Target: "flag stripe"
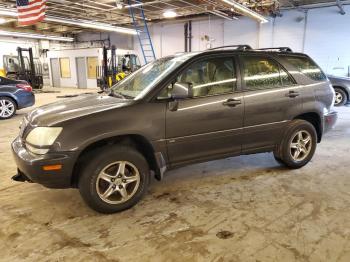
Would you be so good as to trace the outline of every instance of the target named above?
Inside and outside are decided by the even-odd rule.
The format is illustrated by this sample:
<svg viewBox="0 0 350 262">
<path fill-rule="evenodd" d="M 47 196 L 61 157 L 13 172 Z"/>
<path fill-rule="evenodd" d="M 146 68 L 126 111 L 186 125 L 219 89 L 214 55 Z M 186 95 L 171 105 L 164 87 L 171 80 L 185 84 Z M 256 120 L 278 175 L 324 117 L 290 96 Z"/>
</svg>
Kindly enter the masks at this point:
<svg viewBox="0 0 350 262">
<path fill-rule="evenodd" d="M 45 16 L 45 14 L 42 16 L 41 16 L 34 20 L 23 22 L 20 23 L 20 25 L 24 26 L 33 25 L 31 24 L 36 23 L 44 20 Z"/>
<path fill-rule="evenodd" d="M 19 18 L 23 18 L 32 16 L 45 11 L 46 7 L 47 6 L 45 6 L 41 7 L 41 8 L 37 10 L 33 10 L 26 12 L 20 13 L 18 14 Z"/>
</svg>

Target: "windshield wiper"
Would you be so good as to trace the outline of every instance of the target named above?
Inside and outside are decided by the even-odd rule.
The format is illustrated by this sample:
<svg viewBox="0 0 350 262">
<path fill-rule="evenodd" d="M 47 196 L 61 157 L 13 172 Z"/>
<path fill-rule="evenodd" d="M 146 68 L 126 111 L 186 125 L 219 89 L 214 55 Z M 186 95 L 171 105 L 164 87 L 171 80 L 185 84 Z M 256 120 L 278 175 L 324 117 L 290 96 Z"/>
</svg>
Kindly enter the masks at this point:
<svg viewBox="0 0 350 262">
<path fill-rule="evenodd" d="M 109 94 L 107 95 L 118 98 L 126 99 L 126 97 L 122 94 L 118 92 L 116 92 L 112 89 L 111 89 Z"/>
</svg>

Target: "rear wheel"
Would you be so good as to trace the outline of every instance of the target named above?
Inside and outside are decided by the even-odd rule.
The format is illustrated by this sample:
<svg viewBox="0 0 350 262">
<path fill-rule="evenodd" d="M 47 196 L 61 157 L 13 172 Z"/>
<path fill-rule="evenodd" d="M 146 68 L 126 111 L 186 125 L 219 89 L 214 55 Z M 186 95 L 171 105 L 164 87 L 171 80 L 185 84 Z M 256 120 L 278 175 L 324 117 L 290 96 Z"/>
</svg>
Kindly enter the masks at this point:
<svg viewBox="0 0 350 262">
<path fill-rule="evenodd" d="M 142 197 L 146 191 L 150 180 L 150 173 L 148 164 L 143 155 L 131 147 L 118 146 L 104 148 L 92 153 L 88 158 L 89 162 L 82 171 L 78 184 L 81 195 L 85 202 L 94 210 L 103 213 L 115 213 L 129 208 L 135 205 Z"/>
<path fill-rule="evenodd" d="M 315 129 L 313 125 L 307 121 L 301 120 L 293 120 L 289 125 L 282 141 L 278 148 L 278 150 L 274 152 L 275 160 L 291 168 L 300 168 L 307 164 L 312 158 L 316 149 L 317 143 L 317 134 Z"/>
<path fill-rule="evenodd" d="M 344 90 L 340 88 L 336 88 L 338 87 L 334 88 L 335 92 L 335 101 L 334 105 L 337 106 L 343 106 L 347 101 L 347 96 Z"/>
<path fill-rule="evenodd" d="M 16 104 L 13 99 L 12 99 L 8 97 L 0 97 L 0 119 L 8 119 L 15 115 L 17 107 Z"/>
</svg>

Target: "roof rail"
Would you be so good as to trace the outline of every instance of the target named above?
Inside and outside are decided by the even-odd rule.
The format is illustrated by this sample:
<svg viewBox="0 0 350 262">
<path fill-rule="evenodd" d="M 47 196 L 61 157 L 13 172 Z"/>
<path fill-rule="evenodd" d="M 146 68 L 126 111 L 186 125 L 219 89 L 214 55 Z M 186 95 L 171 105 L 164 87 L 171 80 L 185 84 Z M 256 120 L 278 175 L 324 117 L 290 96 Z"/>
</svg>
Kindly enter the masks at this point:
<svg viewBox="0 0 350 262">
<path fill-rule="evenodd" d="M 274 47 L 270 48 L 264 48 L 254 49 L 259 51 L 261 50 L 262 51 L 267 51 L 271 50 L 272 51 L 287 52 L 293 52 L 291 48 L 287 47 Z"/>
<path fill-rule="evenodd" d="M 248 45 L 226 45 L 228 46 L 223 46 L 207 49 L 208 50 L 215 50 L 227 48 L 236 48 L 236 50 L 243 50 L 241 51 L 248 50 L 252 50 L 252 47 Z"/>
</svg>

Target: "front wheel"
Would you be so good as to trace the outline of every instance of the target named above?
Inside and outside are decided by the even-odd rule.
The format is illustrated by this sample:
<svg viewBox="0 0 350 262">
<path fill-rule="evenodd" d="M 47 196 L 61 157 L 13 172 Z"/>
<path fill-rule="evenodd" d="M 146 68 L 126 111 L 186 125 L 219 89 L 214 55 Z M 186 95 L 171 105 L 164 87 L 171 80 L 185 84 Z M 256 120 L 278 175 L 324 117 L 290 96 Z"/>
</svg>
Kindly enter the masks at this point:
<svg viewBox="0 0 350 262">
<path fill-rule="evenodd" d="M 293 120 L 288 126 L 283 139 L 278 147 L 278 151 L 274 152 L 276 160 L 281 163 L 291 168 L 300 168 L 307 164 L 312 158 L 315 152 L 317 144 L 317 134 L 315 129 L 313 125 L 307 121 L 301 120 Z"/>
<path fill-rule="evenodd" d="M 7 119 L 8 119 L 15 115 L 17 107 L 16 104 L 13 99 L 12 99 L 8 97 L 0 97 L 0 120 Z"/>
<path fill-rule="evenodd" d="M 130 147 L 121 146 L 117 146 L 108 147 L 98 150 L 86 158 L 90 160 L 82 171 L 78 184 L 80 193 L 85 202 L 93 209 L 98 212 L 105 213 L 115 213 L 129 208 L 135 205 L 142 197 L 146 191 L 150 180 L 150 173 L 148 164 L 142 154 Z"/>
<path fill-rule="evenodd" d="M 345 105 L 347 101 L 347 96 L 345 92 L 345 91 L 340 88 L 334 88 L 335 92 L 335 101 L 334 105 L 338 107 L 341 106 Z"/>
</svg>

